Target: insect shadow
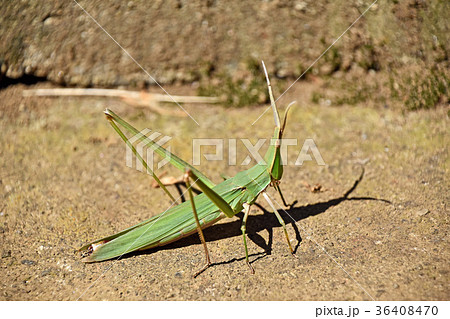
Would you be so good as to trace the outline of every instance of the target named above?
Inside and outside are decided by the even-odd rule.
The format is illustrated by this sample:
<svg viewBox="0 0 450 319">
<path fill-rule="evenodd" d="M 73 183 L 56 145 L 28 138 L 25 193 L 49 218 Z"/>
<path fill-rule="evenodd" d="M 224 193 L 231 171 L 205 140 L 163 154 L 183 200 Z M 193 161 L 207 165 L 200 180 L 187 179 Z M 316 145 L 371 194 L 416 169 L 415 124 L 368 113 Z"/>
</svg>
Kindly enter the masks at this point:
<svg viewBox="0 0 450 319">
<path fill-rule="evenodd" d="M 297 222 L 308 217 L 324 213 L 330 208 L 338 205 L 344 201 L 380 201 L 385 203 L 392 204 L 390 201 L 373 197 L 350 197 L 351 194 L 362 180 L 364 175 L 364 169 L 362 166 L 362 171 L 360 175 L 353 184 L 342 196 L 323 202 L 301 206 L 296 206 L 297 200 L 287 209 L 280 209 L 279 212 L 286 224 L 291 224 L 295 232 L 297 243 L 294 249 L 295 254 L 302 241 L 301 235 L 296 223 Z M 251 261 L 251 263 L 272 254 L 273 234 L 273 229 L 281 227 L 275 215 L 267 210 L 259 204 L 254 204 L 264 213 L 257 215 L 250 215 L 247 224 L 247 230 L 246 234 L 251 241 L 264 250 L 264 252 L 249 254 L 249 257 L 257 257 Z M 206 242 L 212 242 L 237 236 L 242 238 L 241 226 L 242 224 L 243 212 L 236 215 L 239 219 L 225 223 L 215 224 L 204 230 L 204 234 Z M 143 255 L 152 254 L 160 250 L 170 250 L 193 245 L 197 245 L 201 243 L 196 233 L 170 244 L 152 249 L 141 251 L 133 252 L 123 256 L 123 258 L 139 255 Z M 229 260 L 213 263 L 212 266 L 217 265 L 229 264 L 238 261 L 245 260 L 244 252 L 242 258 L 233 258 Z M 268 237 L 267 242 L 259 233 L 265 230 L 268 232 Z"/>
</svg>

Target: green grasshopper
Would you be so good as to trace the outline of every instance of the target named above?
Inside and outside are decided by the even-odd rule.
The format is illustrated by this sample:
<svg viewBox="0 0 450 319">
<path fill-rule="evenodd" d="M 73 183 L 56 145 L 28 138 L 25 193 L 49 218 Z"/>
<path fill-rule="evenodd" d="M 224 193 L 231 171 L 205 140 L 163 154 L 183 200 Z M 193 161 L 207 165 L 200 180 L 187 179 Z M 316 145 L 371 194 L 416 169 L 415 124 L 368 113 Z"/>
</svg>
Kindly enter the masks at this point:
<svg viewBox="0 0 450 319">
<path fill-rule="evenodd" d="M 266 193 L 267 186 L 272 186 L 278 191 L 285 206 L 288 206 L 282 194 L 279 184 L 283 174 L 283 168 L 280 150 L 280 146 L 286 123 L 287 114 L 293 102 L 287 107 L 282 124 L 280 120 L 266 68 L 263 61 L 263 67 L 267 82 L 270 100 L 275 122 L 275 127 L 271 144 L 265 155 L 264 161 L 247 170 L 241 172 L 217 185 L 195 168 L 148 138 L 109 109 L 105 109 L 106 116 L 112 126 L 125 142 L 145 168 L 175 204 L 175 199 L 133 146 L 119 127 L 118 124 L 152 149 L 161 156 L 169 160 L 171 164 L 184 172 L 184 179 L 189 195 L 189 200 L 172 207 L 160 214 L 115 234 L 92 242 L 79 249 L 88 256 L 82 260 L 88 262 L 96 262 L 111 259 L 135 251 L 147 249 L 168 244 L 197 232 L 205 251 L 206 263 L 194 276 L 198 275 L 211 265 L 210 257 L 202 230 L 210 226 L 225 217 L 232 217 L 240 212 L 244 212 L 241 229 L 244 243 L 246 262 L 253 274 L 254 270 L 249 260 L 246 237 L 246 223 L 251 207 L 261 193 L 273 210 L 284 231 L 291 253 L 294 254 L 284 221 Z M 194 196 L 191 187 L 194 183 L 203 193 Z"/>
</svg>

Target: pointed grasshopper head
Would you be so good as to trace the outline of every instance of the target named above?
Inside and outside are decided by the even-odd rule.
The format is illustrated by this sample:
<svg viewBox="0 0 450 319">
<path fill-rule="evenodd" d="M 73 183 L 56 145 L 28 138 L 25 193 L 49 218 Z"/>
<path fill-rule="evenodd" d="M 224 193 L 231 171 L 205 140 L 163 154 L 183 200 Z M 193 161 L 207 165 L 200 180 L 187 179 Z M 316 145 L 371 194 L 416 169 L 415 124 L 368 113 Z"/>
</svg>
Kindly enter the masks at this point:
<svg viewBox="0 0 450 319">
<path fill-rule="evenodd" d="M 281 157 L 280 148 L 282 138 L 286 124 L 287 116 L 290 109 L 293 104 L 296 103 L 295 101 L 290 103 L 286 109 L 283 120 L 283 123 L 281 124 L 279 115 L 273 95 L 271 86 L 267 71 L 263 60 L 262 63 L 266 78 L 268 87 L 270 100 L 273 113 L 274 117 L 275 125 L 274 133 L 268 150 L 265 156 L 265 161 L 267 165 L 267 169 L 272 178 L 272 181 L 278 181 L 282 178 L 283 170 L 283 166 Z"/>
</svg>

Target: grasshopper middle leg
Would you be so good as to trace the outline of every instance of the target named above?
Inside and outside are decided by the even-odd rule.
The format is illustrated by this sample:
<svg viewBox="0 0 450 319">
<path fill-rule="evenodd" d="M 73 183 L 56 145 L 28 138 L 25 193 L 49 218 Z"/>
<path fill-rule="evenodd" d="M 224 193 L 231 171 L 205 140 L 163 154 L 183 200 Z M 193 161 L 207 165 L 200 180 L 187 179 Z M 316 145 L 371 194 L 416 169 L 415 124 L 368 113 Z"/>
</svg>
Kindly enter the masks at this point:
<svg viewBox="0 0 450 319">
<path fill-rule="evenodd" d="M 249 205 L 246 203 L 244 203 L 244 215 L 241 228 L 242 233 L 243 237 L 244 244 L 245 250 L 246 262 L 249 267 L 252 274 L 256 273 L 253 267 L 250 263 L 249 260 L 247 244 L 246 237 L 246 224 L 247 220 L 250 210 L 250 205 Z"/>
</svg>

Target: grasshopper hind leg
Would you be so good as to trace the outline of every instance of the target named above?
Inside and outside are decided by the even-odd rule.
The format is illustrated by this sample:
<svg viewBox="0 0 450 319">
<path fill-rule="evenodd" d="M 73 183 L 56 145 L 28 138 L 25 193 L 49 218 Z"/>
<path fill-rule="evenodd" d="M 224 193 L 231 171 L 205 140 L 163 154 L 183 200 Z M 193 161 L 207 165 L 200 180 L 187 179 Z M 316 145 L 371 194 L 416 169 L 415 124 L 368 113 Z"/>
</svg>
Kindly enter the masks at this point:
<svg viewBox="0 0 450 319">
<path fill-rule="evenodd" d="M 205 265 L 198 271 L 192 276 L 195 278 L 209 267 L 211 264 L 209 252 L 207 247 L 204 235 L 199 221 L 197 212 L 194 200 L 194 197 L 191 185 L 189 179 L 190 179 L 189 174 L 185 174 L 184 180 L 186 184 L 187 190 L 188 188 L 189 197 L 191 204 L 195 221 L 196 221 L 198 233 L 203 246 L 205 251 L 205 255 L 206 261 Z"/>
</svg>

